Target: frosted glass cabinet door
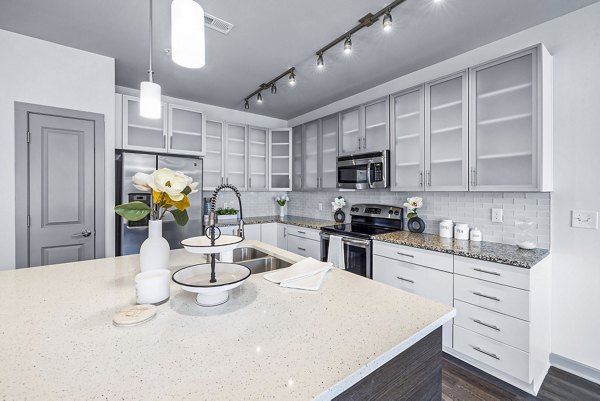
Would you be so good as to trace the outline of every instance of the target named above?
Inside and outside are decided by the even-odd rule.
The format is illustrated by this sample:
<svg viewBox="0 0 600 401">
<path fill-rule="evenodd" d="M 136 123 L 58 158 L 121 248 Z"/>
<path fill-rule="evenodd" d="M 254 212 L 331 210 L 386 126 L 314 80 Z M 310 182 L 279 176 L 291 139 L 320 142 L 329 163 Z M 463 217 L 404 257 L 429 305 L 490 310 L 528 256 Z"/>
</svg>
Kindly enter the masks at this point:
<svg viewBox="0 0 600 401">
<path fill-rule="evenodd" d="M 295 191 L 302 191 L 303 161 L 303 133 L 302 126 L 298 126 L 293 128 L 292 132 L 293 148 L 292 146 L 293 156 L 293 165 L 292 163 L 293 172 L 292 189 Z"/>
<path fill-rule="evenodd" d="M 467 70 L 460 73 L 425 84 L 425 189 L 440 191 L 468 191 L 468 103 Z"/>
<path fill-rule="evenodd" d="M 126 149 L 148 151 L 156 151 L 167 152 L 167 131 L 166 127 L 167 115 L 167 106 L 164 102 L 162 105 L 162 118 L 158 119 L 151 119 L 140 116 L 139 98 L 123 95 L 123 148 Z"/>
<path fill-rule="evenodd" d="M 270 129 L 270 175 L 269 190 L 282 190 L 287 191 L 291 190 L 291 180 L 292 158 L 291 153 L 292 149 L 291 142 L 291 129 L 286 128 L 282 129 Z"/>
<path fill-rule="evenodd" d="M 253 191 L 264 191 L 268 189 L 268 128 L 249 127 L 248 154 L 248 190 Z"/>
<path fill-rule="evenodd" d="M 354 154 L 360 152 L 362 146 L 363 136 L 363 132 L 361 129 L 361 118 L 360 107 L 348 110 L 339 113 L 339 125 L 340 129 L 339 142 L 340 149 L 339 154 L 342 155 Z"/>
<path fill-rule="evenodd" d="M 364 106 L 364 134 L 361 146 L 361 152 L 389 150 L 389 129 L 388 125 L 389 119 L 389 110 L 388 99 L 387 97 L 365 105 Z"/>
<path fill-rule="evenodd" d="M 205 117 L 203 112 L 191 108 L 169 104 L 169 133 L 168 150 L 171 153 L 205 156 Z"/>
<path fill-rule="evenodd" d="M 337 174 L 338 132 L 338 114 L 337 114 L 321 119 L 321 133 L 320 154 L 321 160 L 319 174 L 320 172 L 319 188 L 327 188 L 332 189 L 337 188 Z"/>
<path fill-rule="evenodd" d="M 470 125 L 471 141 L 470 188 L 477 191 L 494 190 L 537 190 L 538 108 L 537 104 L 538 82 L 536 57 L 538 48 L 535 48 L 471 69 L 471 117 Z"/>
<path fill-rule="evenodd" d="M 204 189 L 209 189 L 211 190 L 224 183 L 223 164 L 224 157 L 223 146 L 223 123 L 219 121 L 206 120 L 206 155 L 204 158 L 203 179 L 204 185 Z"/>
<path fill-rule="evenodd" d="M 391 189 L 398 191 L 419 191 L 424 189 L 424 107 L 423 86 L 419 86 L 391 96 L 391 113 L 392 142 L 391 161 Z"/>
<path fill-rule="evenodd" d="M 303 156 L 303 190 L 315 190 L 318 188 L 319 180 L 319 120 L 303 124 L 303 143 L 304 147 Z"/>
<path fill-rule="evenodd" d="M 224 164 L 225 166 L 225 182 L 235 186 L 241 190 L 246 190 L 246 165 L 247 161 L 246 140 L 246 126 L 244 125 L 231 123 L 226 123 L 226 156 Z"/>
</svg>

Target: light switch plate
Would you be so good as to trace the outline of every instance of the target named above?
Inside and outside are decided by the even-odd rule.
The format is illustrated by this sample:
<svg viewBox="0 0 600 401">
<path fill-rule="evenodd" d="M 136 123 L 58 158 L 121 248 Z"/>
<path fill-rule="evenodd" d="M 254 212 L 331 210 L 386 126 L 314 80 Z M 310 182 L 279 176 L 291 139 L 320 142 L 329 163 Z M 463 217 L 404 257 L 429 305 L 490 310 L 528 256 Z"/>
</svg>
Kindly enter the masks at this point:
<svg viewBox="0 0 600 401">
<path fill-rule="evenodd" d="M 323 210 L 323 205 L 322 203 L 318 203 L 318 210 L 321 211 Z"/>
<path fill-rule="evenodd" d="M 577 228 L 598 229 L 598 211 L 592 211 L 572 210 L 572 227 Z"/>
<path fill-rule="evenodd" d="M 503 209 L 497 208 L 492 208 L 492 222 L 496 222 L 499 223 L 503 222 Z"/>
</svg>

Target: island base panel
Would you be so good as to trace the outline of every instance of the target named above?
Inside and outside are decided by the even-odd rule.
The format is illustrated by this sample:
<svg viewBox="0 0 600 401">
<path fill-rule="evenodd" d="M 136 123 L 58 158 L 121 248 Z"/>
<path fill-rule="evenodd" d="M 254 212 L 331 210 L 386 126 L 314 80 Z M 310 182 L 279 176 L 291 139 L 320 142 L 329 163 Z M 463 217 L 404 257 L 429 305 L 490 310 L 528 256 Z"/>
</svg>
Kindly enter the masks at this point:
<svg viewBox="0 0 600 401">
<path fill-rule="evenodd" d="M 438 328 L 426 337 L 419 341 L 402 353 L 388 362 L 335 398 L 336 401 L 348 401 L 421 400 L 425 401 L 434 400 L 441 400 L 442 380 L 442 329 Z"/>
</svg>

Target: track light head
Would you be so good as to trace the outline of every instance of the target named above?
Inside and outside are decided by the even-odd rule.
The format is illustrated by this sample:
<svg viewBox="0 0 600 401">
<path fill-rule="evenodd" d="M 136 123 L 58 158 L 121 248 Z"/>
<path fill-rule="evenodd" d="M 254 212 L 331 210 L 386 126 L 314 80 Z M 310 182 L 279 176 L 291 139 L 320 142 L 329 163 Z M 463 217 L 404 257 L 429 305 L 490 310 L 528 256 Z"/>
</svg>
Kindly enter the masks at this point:
<svg viewBox="0 0 600 401">
<path fill-rule="evenodd" d="M 289 85 L 294 86 L 296 83 L 296 77 L 293 71 L 289 74 L 289 76 L 288 81 Z"/>
<path fill-rule="evenodd" d="M 275 83 L 274 82 L 271 86 L 271 92 L 272 94 L 276 94 L 277 92 L 277 88 Z"/>
<path fill-rule="evenodd" d="M 392 20 L 391 11 L 388 9 L 383 19 L 383 28 L 386 32 L 387 31 L 391 30 L 392 26 Z"/>
<path fill-rule="evenodd" d="M 347 36 L 344 43 L 344 52 L 347 54 L 351 52 L 352 50 L 352 44 L 351 37 L 349 36 Z"/>
<path fill-rule="evenodd" d="M 317 67 L 320 69 L 324 68 L 324 62 L 322 53 L 321 52 L 318 56 L 317 61 Z"/>
<path fill-rule="evenodd" d="M 244 99 L 244 107 L 247 111 L 249 108 L 249 101 L 248 99 Z"/>
<path fill-rule="evenodd" d="M 257 98 L 256 99 L 258 103 L 262 103 L 263 100 L 261 92 L 260 91 L 257 95 Z"/>
</svg>

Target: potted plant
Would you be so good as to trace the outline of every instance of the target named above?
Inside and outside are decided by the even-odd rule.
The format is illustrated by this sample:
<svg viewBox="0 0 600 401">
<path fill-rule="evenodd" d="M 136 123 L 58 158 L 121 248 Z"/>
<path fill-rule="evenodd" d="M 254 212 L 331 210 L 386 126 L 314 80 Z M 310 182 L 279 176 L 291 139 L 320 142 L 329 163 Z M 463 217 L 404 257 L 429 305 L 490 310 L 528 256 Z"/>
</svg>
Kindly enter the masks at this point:
<svg viewBox="0 0 600 401">
<path fill-rule="evenodd" d="M 114 210 L 120 216 L 127 220 L 138 221 L 150 216 L 149 227 L 149 235 L 140 248 L 140 267 L 142 271 L 168 268 L 170 248 L 168 243 L 162 236 L 162 220 L 167 212 L 173 216 L 177 224 L 181 226 L 185 225 L 189 219 L 187 209 L 190 205 L 189 195 L 197 192 L 198 182 L 180 172 L 175 172 L 167 168 L 163 168 L 153 172 L 152 174 L 136 173 L 132 179 L 134 187 L 140 191 L 153 193 L 151 205 L 141 202 L 135 201 L 115 206 Z"/>
<path fill-rule="evenodd" d="M 284 218 L 285 216 L 285 207 L 287 202 L 289 202 L 289 198 L 286 194 L 279 196 L 278 195 L 275 199 L 276 202 L 279 206 L 279 214 L 280 218 Z"/>
<path fill-rule="evenodd" d="M 425 224 L 423 220 L 418 217 L 417 210 L 423 206 L 423 202 L 422 198 L 418 197 L 411 197 L 407 199 L 407 202 L 402 206 L 406 207 L 408 212 L 406 217 L 409 219 L 407 225 L 409 231 L 416 233 L 422 233 L 425 229 Z"/>
<path fill-rule="evenodd" d="M 238 210 L 233 208 L 220 208 L 216 210 L 217 218 L 217 223 L 227 223 L 236 222 L 238 219 Z"/>
</svg>

